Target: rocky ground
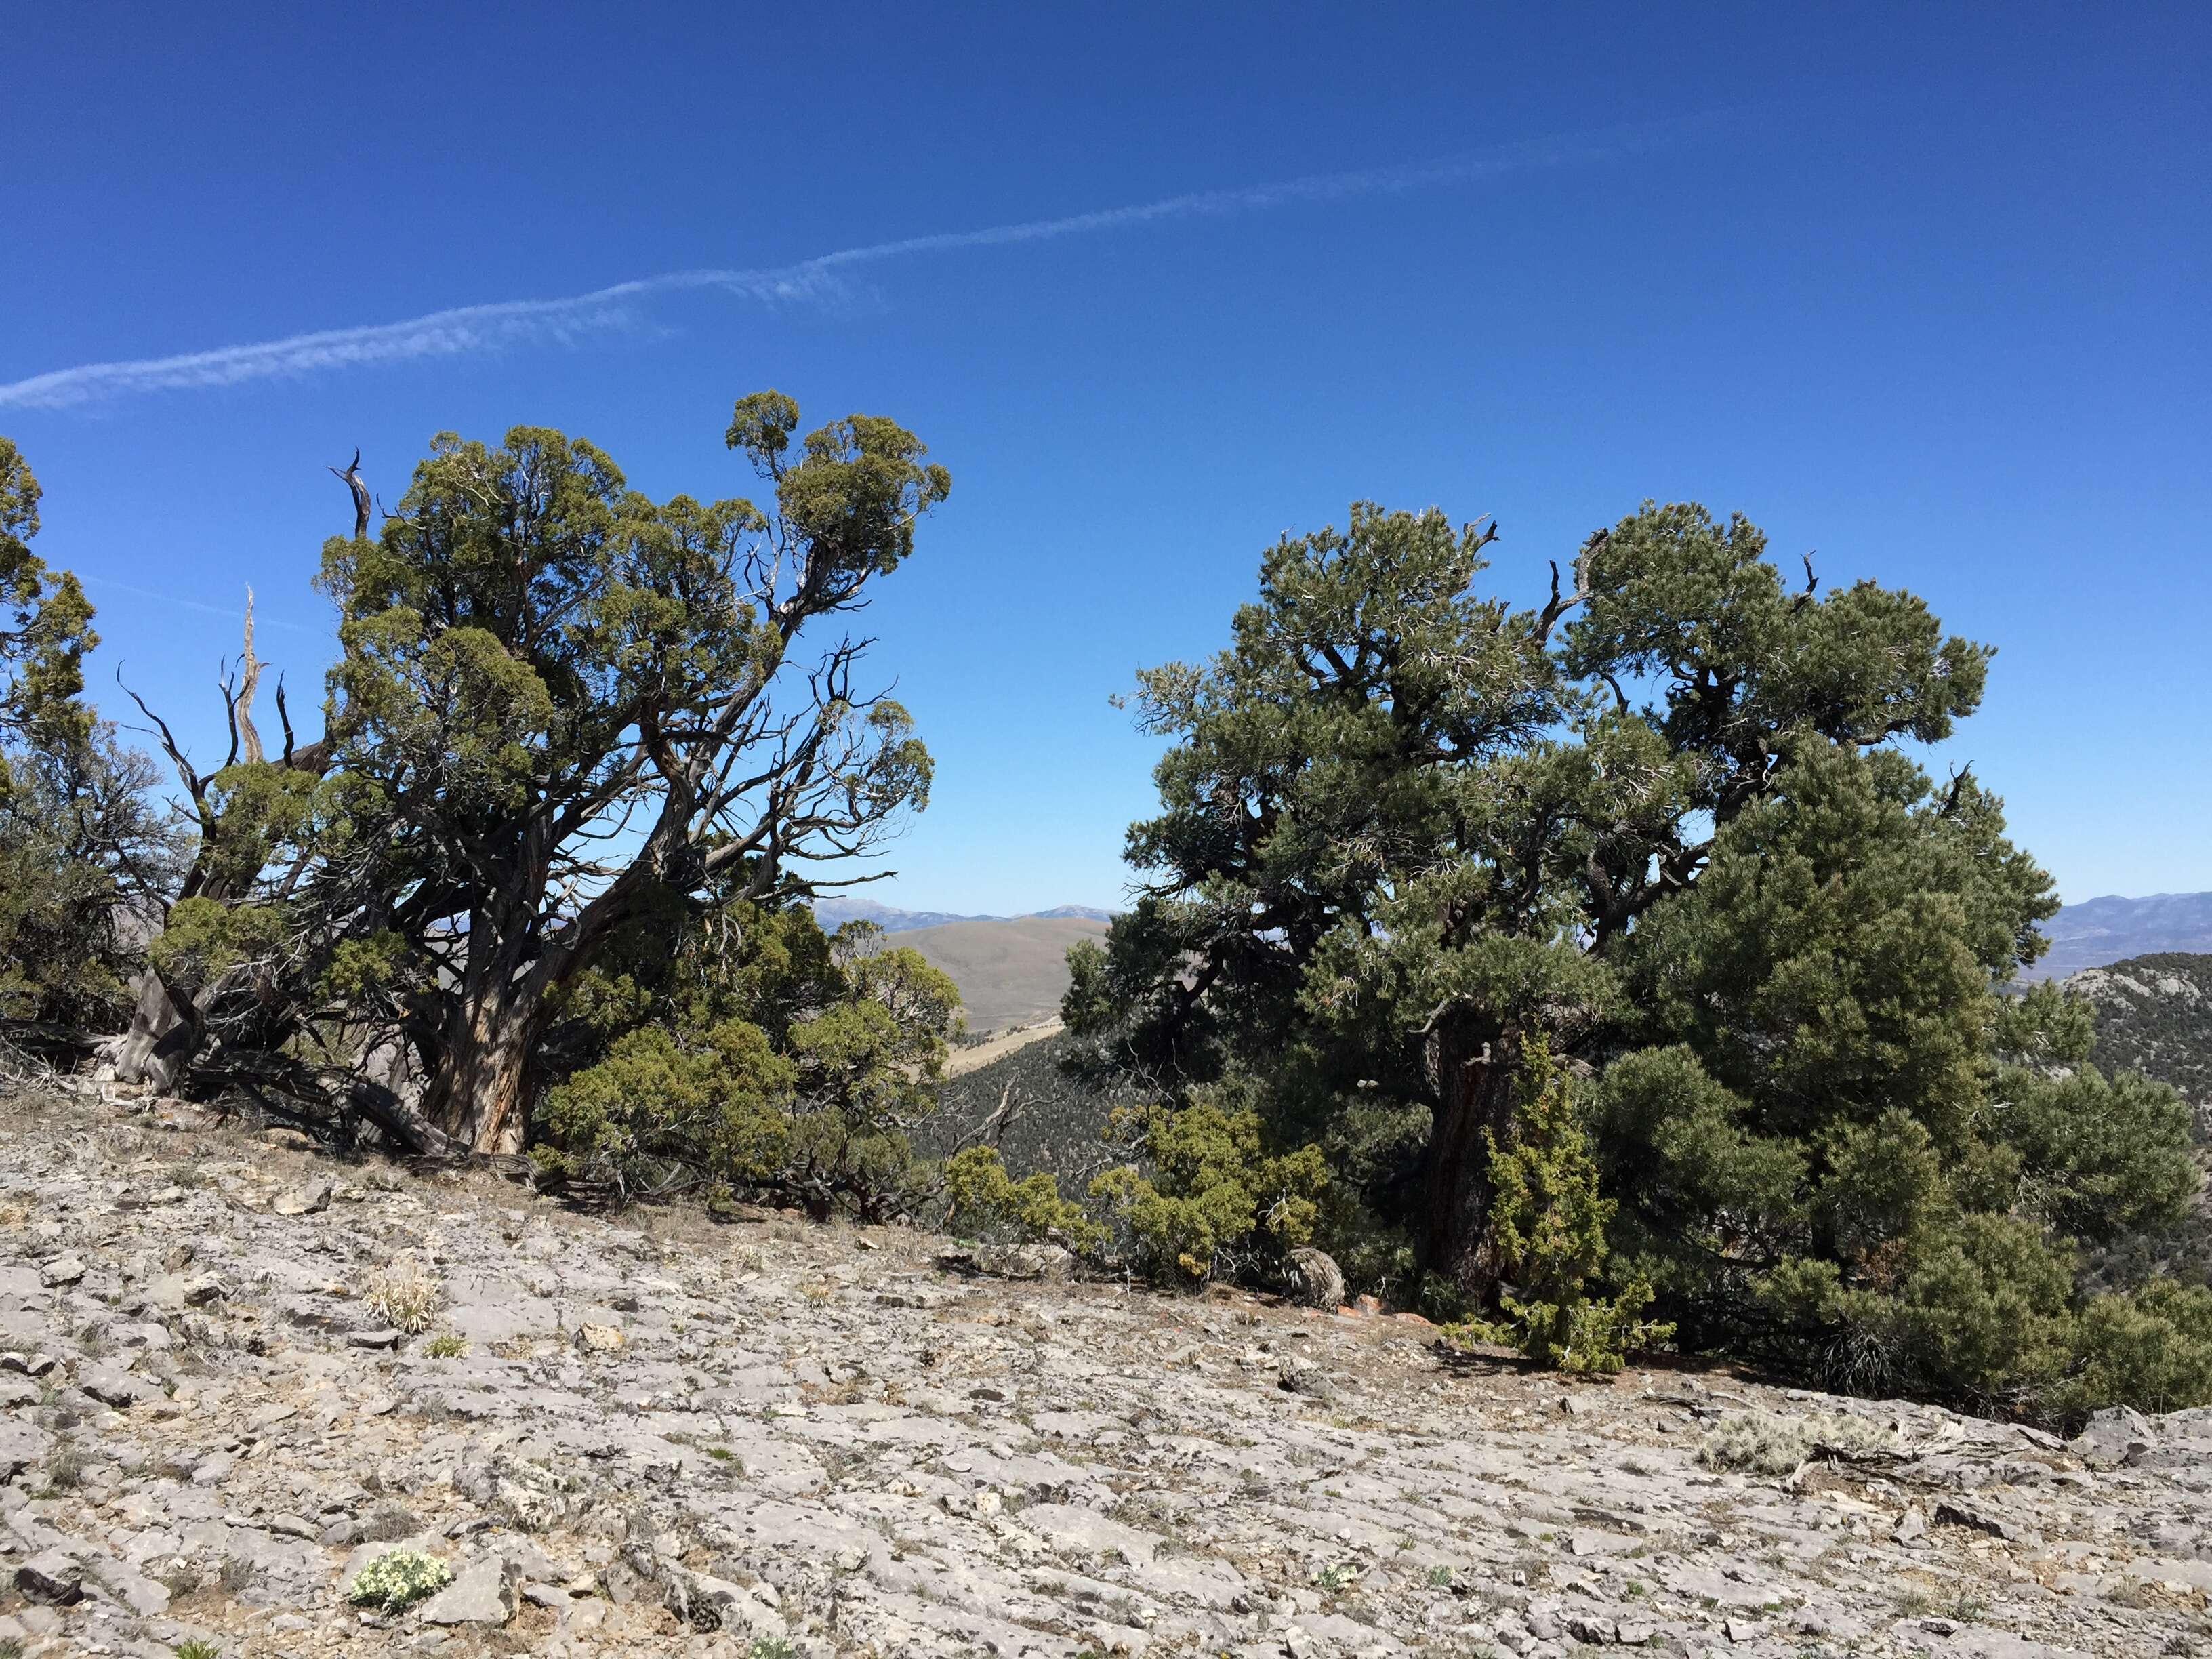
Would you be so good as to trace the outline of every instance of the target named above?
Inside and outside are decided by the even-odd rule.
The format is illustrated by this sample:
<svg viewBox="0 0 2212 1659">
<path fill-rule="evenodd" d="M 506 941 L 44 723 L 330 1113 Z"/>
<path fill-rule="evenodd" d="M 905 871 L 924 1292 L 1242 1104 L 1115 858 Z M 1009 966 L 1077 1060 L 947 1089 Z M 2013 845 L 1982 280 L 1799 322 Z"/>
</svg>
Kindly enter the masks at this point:
<svg viewBox="0 0 2212 1659">
<path fill-rule="evenodd" d="M 942 1243 L 906 1231 L 816 1228 L 782 1216 L 719 1225 L 697 1217 L 586 1218 L 500 1181 L 336 1161 L 270 1133 L 175 1106 L 76 1096 L 0 1100 L 0 1655 L 1562 1655 L 1619 1645 L 1737 1656 L 2212 1654 L 2212 1413 L 2102 1421 L 2075 1443 L 1919 1407 L 1830 1401 L 1707 1370 L 1642 1370 L 1585 1385 L 1443 1351 L 1418 1322 L 1318 1313 L 1231 1293 L 1184 1299 L 1113 1285 L 1008 1281 L 941 1266 Z M 1717 1472 L 1698 1459 L 1714 1426 L 1755 1412 L 1799 1419 L 1850 1413 L 1875 1431 L 1863 1458 L 1766 1474 Z M 379 1553 L 411 1546 L 450 1563 L 453 1586 L 396 1616 L 363 1612 L 343 1592 Z"/>
</svg>

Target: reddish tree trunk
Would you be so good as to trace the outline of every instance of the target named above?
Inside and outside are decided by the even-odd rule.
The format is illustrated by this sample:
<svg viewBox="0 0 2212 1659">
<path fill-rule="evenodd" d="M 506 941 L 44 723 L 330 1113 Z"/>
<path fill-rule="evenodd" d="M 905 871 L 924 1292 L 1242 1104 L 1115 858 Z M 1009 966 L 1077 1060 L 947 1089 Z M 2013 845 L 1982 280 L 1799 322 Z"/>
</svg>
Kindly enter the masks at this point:
<svg viewBox="0 0 2212 1659">
<path fill-rule="evenodd" d="M 521 987 L 502 984 L 463 1001 L 456 1012 L 447 1054 L 433 1090 L 432 1111 L 446 1133 L 478 1154 L 521 1152 L 526 1132 L 528 1072 L 536 1036 L 535 1009 L 539 1000 Z"/>
<path fill-rule="evenodd" d="M 543 1016 L 548 963 L 530 959 L 527 921 L 532 893 L 501 895 L 501 902 L 471 912 L 460 991 L 448 1018 L 446 1048 L 429 1090 L 428 1110 L 445 1133 L 476 1153 L 508 1153 L 520 1151 L 526 1134 L 528 1075 Z"/>
</svg>

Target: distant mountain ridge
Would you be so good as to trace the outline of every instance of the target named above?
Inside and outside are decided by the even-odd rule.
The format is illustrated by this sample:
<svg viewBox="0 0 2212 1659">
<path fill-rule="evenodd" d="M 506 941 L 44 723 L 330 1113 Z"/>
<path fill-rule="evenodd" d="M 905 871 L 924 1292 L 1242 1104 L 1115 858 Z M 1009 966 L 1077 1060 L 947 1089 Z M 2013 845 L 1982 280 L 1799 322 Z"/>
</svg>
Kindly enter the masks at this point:
<svg viewBox="0 0 2212 1659">
<path fill-rule="evenodd" d="M 837 896 L 816 900 L 813 908 L 817 921 L 825 929 L 833 929 L 852 921 L 870 921 L 891 933 L 965 922 L 1001 922 L 1036 919 L 1052 920 L 1081 919 L 1103 922 L 1112 921 L 1114 912 L 1092 907 L 1065 905 L 1012 917 L 994 915 L 974 915 L 900 908 L 864 897 Z"/>
<path fill-rule="evenodd" d="M 2022 976 L 2027 979 L 2063 978 L 2081 971 L 2148 955 L 2212 952 L 2212 892 L 2134 896 L 2105 896 L 2062 908 L 2040 930 L 2052 944 L 2045 957 Z"/>
<path fill-rule="evenodd" d="M 816 919 L 829 930 L 854 921 L 871 921 L 951 976 L 961 991 L 969 1032 L 981 1035 L 1031 1024 L 1055 1014 L 1070 981 L 1066 952 L 1079 940 L 1102 939 L 1115 913 L 1093 907 L 1065 905 L 1016 917 L 908 910 L 860 896 L 834 896 L 814 903 Z"/>
</svg>

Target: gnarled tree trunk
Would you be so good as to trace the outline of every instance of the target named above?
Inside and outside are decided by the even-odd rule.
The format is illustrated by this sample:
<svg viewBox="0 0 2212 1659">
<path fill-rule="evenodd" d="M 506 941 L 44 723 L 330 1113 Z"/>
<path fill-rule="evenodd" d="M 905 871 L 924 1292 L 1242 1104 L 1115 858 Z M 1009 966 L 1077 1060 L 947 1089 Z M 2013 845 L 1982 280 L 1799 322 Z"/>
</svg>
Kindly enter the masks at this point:
<svg viewBox="0 0 2212 1659">
<path fill-rule="evenodd" d="M 1479 1040 L 1467 1025 L 1445 1022 L 1430 1035 L 1427 1060 L 1438 1096 L 1423 1174 L 1421 1260 L 1426 1270 L 1448 1279 L 1476 1307 L 1493 1306 L 1504 1276 L 1489 1225 L 1494 1198 L 1485 1130 L 1502 1146 L 1511 1139 L 1518 1090 L 1518 1043 L 1511 1031 Z"/>
<path fill-rule="evenodd" d="M 194 1000 L 170 985 L 149 965 L 136 981 L 133 1020 L 116 1059 L 117 1079 L 125 1083 L 144 1083 L 165 1093 L 176 1089 L 205 1040 L 204 1020 Z M 190 798 L 200 828 L 201 845 L 179 891 L 179 900 L 201 896 L 227 905 L 243 896 L 232 879 L 210 867 L 216 809 L 209 792 L 217 773 L 201 774 L 189 763 L 167 726 L 133 693 L 133 699 L 153 722 Z M 232 741 L 225 768 L 238 762 L 264 764 L 264 747 L 251 712 L 263 665 L 254 650 L 253 593 L 249 586 L 244 620 L 243 648 L 238 679 L 228 684 L 225 696 Z M 325 740 L 295 746 L 280 679 L 276 698 L 285 738 L 279 765 L 320 775 L 328 763 L 330 747 Z M 210 1002 L 218 987 L 206 992 Z"/>
<path fill-rule="evenodd" d="M 447 1017 L 444 1049 L 434 1073 L 426 1104 L 429 1115 L 448 1136 L 477 1154 L 507 1154 L 521 1151 L 526 1136 L 531 1072 L 547 1016 L 547 996 L 571 953 L 538 942 L 531 922 L 544 903 L 542 836 L 526 836 L 503 890 L 471 911 L 460 982 Z"/>
<path fill-rule="evenodd" d="M 155 967 L 148 965 L 135 981 L 135 1004 L 131 1023 L 116 1060 L 117 1077 L 121 1082 L 149 1085 L 161 1094 L 174 1091 L 205 1042 L 202 1010 L 193 998 L 169 984 Z M 228 881 L 207 870 L 204 854 L 186 875 L 179 899 L 203 897 L 227 905 L 234 896 Z"/>
<path fill-rule="evenodd" d="M 433 1089 L 432 1114 L 446 1133 L 477 1153 L 514 1153 L 522 1150 L 526 1130 L 526 1093 L 529 1069 L 538 1036 L 536 1008 L 540 1000 L 514 987 L 498 987 L 463 1002 L 454 1011 L 447 1053 Z"/>
<path fill-rule="evenodd" d="M 197 1009 L 149 967 L 137 977 L 132 1022 L 116 1059 L 116 1075 L 121 1082 L 148 1085 L 161 1093 L 172 1092 L 198 1049 L 203 1036 Z"/>
</svg>

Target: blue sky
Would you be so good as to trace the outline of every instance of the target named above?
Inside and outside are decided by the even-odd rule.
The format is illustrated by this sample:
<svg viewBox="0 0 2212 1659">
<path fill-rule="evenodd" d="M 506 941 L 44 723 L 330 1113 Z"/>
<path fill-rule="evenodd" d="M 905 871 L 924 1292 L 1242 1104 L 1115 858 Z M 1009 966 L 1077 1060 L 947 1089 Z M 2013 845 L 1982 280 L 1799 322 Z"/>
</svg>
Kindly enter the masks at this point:
<svg viewBox="0 0 2212 1659">
<path fill-rule="evenodd" d="M 955 494 L 865 620 L 939 760 L 935 803 L 896 848 L 893 902 L 975 912 L 1119 900 L 1122 827 L 1149 807 L 1156 745 L 1107 702 L 1140 665 L 1214 649 L 1277 533 L 1340 521 L 1352 498 L 1500 519 L 1495 580 L 1533 595 L 1546 561 L 1649 496 L 1742 509 L 1835 581 L 1868 575 L 1922 591 L 1953 629 L 1999 645 L 1987 706 L 1942 758 L 1972 761 L 2069 897 L 2212 888 L 2212 740 L 2205 715 L 2212 479 L 2212 14 L 2201 7 L 1005 8 L 437 7 L 40 7 L 13 18 L 0 150 L 9 157 L 9 229 L 0 276 L 0 416 L 47 486 L 44 555 L 86 575 L 105 639 L 94 683 L 112 701 L 114 666 L 212 751 L 220 708 L 210 689 L 247 583 L 258 592 L 262 653 L 308 692 L 329 657 L 328 616 L 307 581 L 347 505 L 325 467 L 352 453 L 389 501 L 433 432 L 548 423 L 592 437 L 650 494 L 747 492 L 720 436 L 737 394 L 773 385 L 818 420 L 860 409 L 901 419 L 953 471 Z M 180 371 L 63 372 L 235 348 L 705 270 L 777 274 L 240 356 Z M 809 268 L 823 254 L 935 237 L 937 244 Z M 1097 214 L 1103 220 L 1011 238 L 963 234 Z"/>
</svg>

